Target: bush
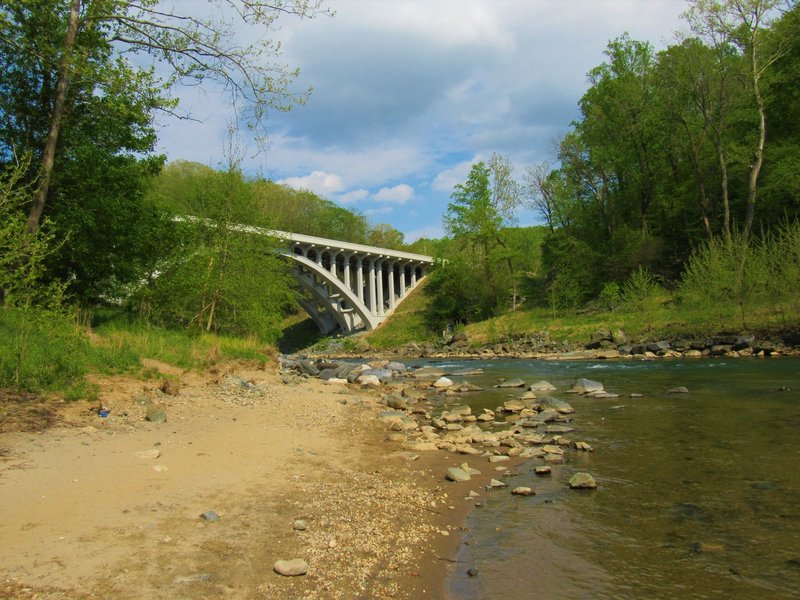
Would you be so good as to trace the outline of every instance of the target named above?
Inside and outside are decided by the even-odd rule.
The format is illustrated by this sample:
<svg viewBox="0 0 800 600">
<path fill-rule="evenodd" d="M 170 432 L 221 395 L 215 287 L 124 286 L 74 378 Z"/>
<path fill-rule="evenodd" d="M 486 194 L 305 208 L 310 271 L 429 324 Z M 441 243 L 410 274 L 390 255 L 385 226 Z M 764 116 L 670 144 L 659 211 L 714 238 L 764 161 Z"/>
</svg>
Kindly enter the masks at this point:
<svg viewBox="0 0 800 600">
<path fill-rule="evenodd" d="M 769 242 L 765 243 L 745 239 L 740 233 L 716 238 L 693 253 L 686 265 L 680 285 L 680 293 L 682 301 L 702 309 L 722 325 L 738 313 L 743 327 L 747 327 L 747 315 L 763 300 L 767 299 L 767 285 L 770 278 L 770 266 L 767 258 L 774 250 Z"/>
<path fill-rule="evenodd" d="M 625 305 L 630 309 L 636 311 L 647 311 L 655 309 L 659 304 L 665 293 L 665 291 L 650 270 L 644 267 L 640 267 L 633 272 L 625 283 L 622 290 L 622 295 Z"/>
</svg>

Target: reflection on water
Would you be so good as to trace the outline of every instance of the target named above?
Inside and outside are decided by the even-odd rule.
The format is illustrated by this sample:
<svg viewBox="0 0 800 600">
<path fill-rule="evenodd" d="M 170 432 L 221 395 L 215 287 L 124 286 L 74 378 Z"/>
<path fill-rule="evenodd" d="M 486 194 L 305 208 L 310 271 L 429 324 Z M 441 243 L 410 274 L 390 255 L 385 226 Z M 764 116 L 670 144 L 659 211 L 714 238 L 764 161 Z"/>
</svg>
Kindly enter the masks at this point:
<svg viewBox="0 0 800 600">
<path fill-rule="evenodd" d="M 481 367 L 485 373 L 462 378 L 488 387 L 501 377 L 521 377 L 530 383 L 544 378 L 558 387 L 555 396 L 567 399 L 576 409 L 573 439 L 588 441 L 597 452 L 574 454 L 546 480 L 532 475 L 533 462 L 523 466 L 513 485 L 531 485 L 538 494 L 530 498 L 515 497 L 505 492 L 481 492 L 486 505 L 474 511 L 466 524 L 469 529 L 447 586 L 451 599 L 580 598 L 800 598 L 800 359 L 614 362 L 477 361 L 448 363 L 450 370 Z M 578 376 L 599 380 L 620 398 L 599 400 L 565 395 L 564 391 Z M 592 493 L 567 490 L 569 475 L 580 470 L 592 472 L 600 487 Z M 465 397 L 474 408 L 494 408 L 509 396 L 509 390 L 493 390 Z M 665 394 L 667 389 L 680 385 L 689 387 L 690 394 Z M 465 573 L 468 567 L 478 568 L 478 577 L 470 578 Z"/>
</svg>

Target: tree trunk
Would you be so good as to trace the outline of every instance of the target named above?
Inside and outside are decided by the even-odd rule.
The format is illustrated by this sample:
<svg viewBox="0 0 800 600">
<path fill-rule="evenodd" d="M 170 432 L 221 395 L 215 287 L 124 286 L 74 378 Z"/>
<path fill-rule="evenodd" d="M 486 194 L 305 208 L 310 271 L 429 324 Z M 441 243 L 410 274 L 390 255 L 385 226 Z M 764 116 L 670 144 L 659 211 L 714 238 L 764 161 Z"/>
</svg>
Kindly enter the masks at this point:
<svg viewBox="0 0 800 600">
<path fill-rule="evenodd" d="M 72 0 L 70 10 L 66 35 L 60 64 L 55 96 L 52 109 L 48 134 L 45 143 L 38 185 L 26 224 L 26 234 L 34 234 L 40 225 L 48 195 L 62 118 L 65 110 L 67 88 L 70 77 L 71 61 L 79 23 L 79 15 L 81 0 Z"/>
<path fill-rule="evenodd" d="M 764 102 L 760 90 L 760 78 L 756 53 L 755 41 L 752 50 L 752 62 L 751 67 L 753 71 L 753 93 L 755 98 L 759 116 L 758 140 L 753 164 L 750 172 L 744 229 L 744 236 L 745 240 L 749 239 L 752 227 L 752 223 L 754 218 L 754 210 L 757 193 L 757 184 L 761 168 L 763 163 L 766 135 L 766 119 Z"/>
</svg>

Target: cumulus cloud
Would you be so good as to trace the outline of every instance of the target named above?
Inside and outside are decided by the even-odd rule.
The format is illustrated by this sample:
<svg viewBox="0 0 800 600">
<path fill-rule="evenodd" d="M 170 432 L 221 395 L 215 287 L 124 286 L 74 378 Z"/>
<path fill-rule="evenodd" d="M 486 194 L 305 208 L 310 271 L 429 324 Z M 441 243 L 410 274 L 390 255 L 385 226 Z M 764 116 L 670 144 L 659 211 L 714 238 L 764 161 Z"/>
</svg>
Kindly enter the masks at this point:
<svg viewBox="0 0 800 600">
<path fill-rule="evenodd" d="M 325 197 L 338 192 L 344 189 L 344 185 L 341 177 L 335 174 L 327 173 L 323 171 L 313 171 L 310 175 L 299 177 L 290 177 L 276 182 L 300 190 L 309 190 L 321 196 Z"/>
<path fill-rule="evenodd" d="M 385 187 L 380 189 L 375 195 L 375 200 L 379 202 L 383 202 L 399 204 L 404 204 L 414 196 L 414 189 L 407 184 L 400 184 L 393 187 Z"/>
</svg>

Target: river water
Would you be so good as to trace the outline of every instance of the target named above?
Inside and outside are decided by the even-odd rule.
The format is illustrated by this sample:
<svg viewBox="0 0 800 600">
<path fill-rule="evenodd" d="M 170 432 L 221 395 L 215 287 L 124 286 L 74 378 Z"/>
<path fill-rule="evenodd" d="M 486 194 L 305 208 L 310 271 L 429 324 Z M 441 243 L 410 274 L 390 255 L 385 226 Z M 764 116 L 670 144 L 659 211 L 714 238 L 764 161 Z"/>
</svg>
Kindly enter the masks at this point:
<svg viewBox="0 0 800 600">
<path fill-rule="evenodd" d="M 573 362 L 514 360 L 432 362 L 451 370 L 482 368 L 484 373 L 461 378 L 490 388 L 500 378 L 522 377 L 529 384 L 544 378 L 559 388 L 552 394 L 574 405 L 572 440 L 584 440 L 594 447 L 595 453 L 568 452 L 568 461 L 545 479 L 532 473 L 534 462 L 524 463 L 509 484 L 534 487 L 535 497 L 514 497 L 506 491 L 481 492 L 483 506 L 475 509 L 467 520 L 464 540 L 446 585 L 449 600 L 540 598 L 544 599 L 761 598 L 800 598 L 800 358 Z M 594 399 L 564 394 L 579 376 L 601 382 L 620 398 Z M 509 390 L 489 389 L 465 398 L 474 409 L 497 407 L 509 396 Z M 597 491 L 569 491 L 567 481 L 575 471 L 589 471 L 598 481 Z M 686 385 L 690 394 L 666 394 L 667 388 Z M 477 569 L 477 576 L 467 576 L 468 568 Z"/>
</svg>

